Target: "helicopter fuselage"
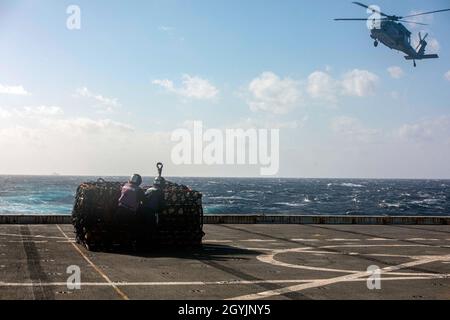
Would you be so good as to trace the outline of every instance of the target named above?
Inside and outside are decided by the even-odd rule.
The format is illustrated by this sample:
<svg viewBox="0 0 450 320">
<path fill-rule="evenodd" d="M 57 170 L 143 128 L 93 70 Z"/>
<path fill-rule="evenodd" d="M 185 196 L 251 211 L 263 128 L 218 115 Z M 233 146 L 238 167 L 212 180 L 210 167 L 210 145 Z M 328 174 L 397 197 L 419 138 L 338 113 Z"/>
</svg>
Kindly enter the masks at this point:
<svg viewBox="0 0 450 320">
<path fill-rule="evenodd" d="M 403 52 L 406 60 L 413 60 L 415 68 L 416 66 L 416 60 L 433 59 L 439 58 L 438 54 L 426 54 L 427 42 L 426 43 L 427 33 L 423 38 L 419 31 L 419 42 L 415 49 L 411 43 L 411 32 L 400 22 L 405 22 L 410 24 L 427 25 L 420 22 L 405 20 L 410 18 L 428 15 L 437 13 L 450 11 L 450 9 L 445 9 L 419 13 L 410 14 L 405 16 L 390 15 L 382 12 L 378 6 L 369 6 L 360 2 L 353 1 L 353 4 L 366 9 L 368 13 L 374 13 L 368 19 L 362 18 L 336 18 L 335 21 L 366 21 L 368 24 L 371 31 L 370 35 L 373 40 L 374 38 L 374 45 L 376 48 L 380 42 L 389 48 Z"/>
<path fill-rule="evenodd" d="M 371 29 L 371 38 L 382 43 L 386 46 L 392 49 L 400 51 L 411 57 L 418 56 L 416 51 L 411 44 L 411 32 L 402 24 L 397 22 L 391 21 L 382 21 L 380 25 Z"/>
</svg>

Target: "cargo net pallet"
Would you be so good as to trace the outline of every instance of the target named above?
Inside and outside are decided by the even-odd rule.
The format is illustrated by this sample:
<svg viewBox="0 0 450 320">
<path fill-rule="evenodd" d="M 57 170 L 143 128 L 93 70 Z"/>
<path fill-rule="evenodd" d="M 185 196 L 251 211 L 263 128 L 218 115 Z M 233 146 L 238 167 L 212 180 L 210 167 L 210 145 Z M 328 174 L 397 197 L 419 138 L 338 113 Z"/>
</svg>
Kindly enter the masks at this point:
<svg viewBox="0 0 450 320">
<path fill-rule="evenodd" d="M 166 181 L 161 188 L 161 203 L 159 209 L 153 213 L 141 208 L 137 213 L 123 216 L 118 214 L 118 202 L 123 184 L 118 182 L 107 182 L 101 179 L 96 182 L 84 183 L 78 187 L 74 208 L 72 214 L 72 221 L 75 229 L 76 241 L 84 246 L 89 250 L 109 250 L 119 247 L 144 249 L 157 248 L 162 246 L 185 247 L 196 247 L 202 245 L 203 231 L 203 217 L 202 194 L 185 186 Z"/>
</svg>

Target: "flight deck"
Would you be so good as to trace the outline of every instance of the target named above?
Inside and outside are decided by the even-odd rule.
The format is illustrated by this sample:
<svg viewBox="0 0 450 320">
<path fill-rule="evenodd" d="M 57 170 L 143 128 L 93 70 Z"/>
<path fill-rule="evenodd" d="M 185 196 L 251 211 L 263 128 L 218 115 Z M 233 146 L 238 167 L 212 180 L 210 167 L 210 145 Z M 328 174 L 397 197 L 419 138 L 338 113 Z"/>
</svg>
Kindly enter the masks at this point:
<svg viewBox="0 0 450 320">
<path fill-rule="evenodd" d="M 208 224 L 204 226 L 205 235 L 203 248 L 187 249 L 155 250 L 151 252 L 90 252 L 74 242 L 73 226 L 69 224 L 0 224 L 0 299 L 163 299 L 202 300 L 213 299 L 234 300 L 286 299 L 290 300 L 323 299 L 450 299 L 450 225 L 405 225 L 263 224 Z M 75 269 L 79 270 L 79 278 L 73 277 Z"/>
</svg>

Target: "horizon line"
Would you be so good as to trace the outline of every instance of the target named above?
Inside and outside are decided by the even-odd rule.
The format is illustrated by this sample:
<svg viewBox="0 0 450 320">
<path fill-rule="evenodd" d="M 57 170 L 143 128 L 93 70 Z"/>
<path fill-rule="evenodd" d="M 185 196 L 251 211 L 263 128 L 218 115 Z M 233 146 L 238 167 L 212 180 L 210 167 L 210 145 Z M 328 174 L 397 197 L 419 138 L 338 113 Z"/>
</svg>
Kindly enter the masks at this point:
<svg viewBox="0 0 450 320">
<path fill-rule="evenodd" d="M 450 178 L 446 178 L 406 177 L 401 178 L 391 177 L 299 177 L 277 176 L 178 176 L 174 175 L 174 176 L 167 175 L 166 178 L 194 178 L 217 179 L 281 179 L 304 180 L 311 180 L 315 179 L 320 180 L 411 180 L 422 181 L 426 180 L 437 181 L 441 181 L 450 180 Z M 131 174 L 125 175 L 121 174 L 115 175 L 109 174 L 103 175 L 81 174 L 6 174 L 0 173 L 0 177 L 8 177 L 6 176 L 15 177 L 100 177 L 105 177 L 109 178 L 118 177 L 127 177 Z M 156 177 L 156 175 L 145 175 L 144 173 L 141 177 L 146 178 Z"/>
</svg>

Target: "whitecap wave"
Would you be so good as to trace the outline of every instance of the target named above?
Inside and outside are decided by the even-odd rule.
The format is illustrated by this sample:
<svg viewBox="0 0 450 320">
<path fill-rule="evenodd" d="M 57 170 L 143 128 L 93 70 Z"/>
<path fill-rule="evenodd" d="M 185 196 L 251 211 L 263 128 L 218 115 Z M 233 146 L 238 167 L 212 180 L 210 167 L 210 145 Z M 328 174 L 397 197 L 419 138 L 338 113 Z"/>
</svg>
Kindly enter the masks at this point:
<svg viewBox="0 0 450 320">
<path fill-rule="evenodd" d="M 292 207 L 302 207 L 306 205 L 301 203 L 284 202 L 278 202 L 274 204 L 277 205 Z"/>
<path fill-rule="evenodd" d="M 402 204 L 397 202 L 396 203 L 392 203 L 384 202 L 383 200 L 383 202 L 379 204 L 379 207 L 387 209 L 394 208 L 400 208 Z"/>
<path fill-rule="evenodd" d="M 351 183 L 342 183 L 339 185 L 345 187 L 360 188 L 364 187 L 364 185 Z"/>
<path fill-rule="evenodd" d="M 238 196 L 234 196 L 234 195 L 232 196 L 221 196 L 209 197 L 210 200 L 223 200 L 234 201 L 238 200 L 243 201 L 257 201 L 254 199 L 246 198 Z"/>
</svg>

